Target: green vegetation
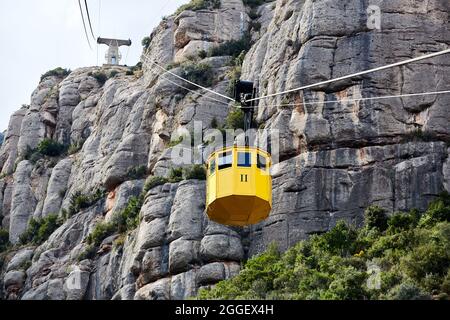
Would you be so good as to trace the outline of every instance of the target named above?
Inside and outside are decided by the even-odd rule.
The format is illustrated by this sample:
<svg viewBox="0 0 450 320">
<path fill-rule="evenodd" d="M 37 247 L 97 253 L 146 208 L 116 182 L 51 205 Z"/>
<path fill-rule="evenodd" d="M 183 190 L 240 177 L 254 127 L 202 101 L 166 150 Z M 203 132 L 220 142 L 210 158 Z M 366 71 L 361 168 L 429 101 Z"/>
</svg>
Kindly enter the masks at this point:
<svg viewBox="0 0 450 320">
<path fill-rule="evenodd" d="M 0 253 L 6 250 L 9 246 L 10 245 L 9 240 L 9 233 L 8 231 L 4 229 L 0 229 Z"/>
<path fill-rule="evenodd" d="M 168 145 L 169 149 L 170 148 L 174 147 L 182 143 L 185 137 L 183 136 L 181 136 L 174 140 L 171 140 Z"/>
<path fill-rule="evenodd" d="M 74 215 L 82 210 L 90 207 L 100 200 L 105 196 L 105 191 L 100 189 L 98 189 L 95 193 L 91 194 L 85 194 L 80 191 L 75 192 L 72 196 L 70 200 L 70 204 L 69 208 L 67 212 L 67 217 L 70 217 Z"/>
<path fill-rule="evenodd" d="M 426 142 L 438 141 L 442 141 L 446 143 L 450 146 L 450 139 L 447 138 L 443 136 L 441 136 L 435 132 L 427 130 L 423 130 L 419 128 L 419 129 L 414 130 L 407 133 L 403 136 L 402 141 L 403 143 L 410 142 L 415 142 L 419 141 Z"/>
<path fill-rule="evenodd" d="M 235 129 L 233 130 L 240 129 L 244 129 L 244 112 L 240 109 L 233 109 L 228 115 L 225 121 L 225 129 Z"/>
<path fill-rule="evenodd" d="M 112 235 L 117 231 L 117 226 L 113 224 L 115 223 L 109 222 L 107 223 L 103 222 L 102 223 L 98 223 L 94 228 L 94 230 L 90 233 L 86 239 L 87 244 L 90 245 L 97 247 L 100 245 L 103 240 Z"/>
<path fill-rule="evenodd" d="M 78 261 L 82 261 L 86 259 L 94 259 L 97 251 L 97 247 L 93 245 L 87 245 L 84 251 L 82 251 L 78 257 Z"/>
<path fill-rule="evenodd" d="M 174 183 L 175 183 L 179 182 L 183 180 L 183 169 L 181 168 L 171 168 L 169 175 L 169 182 Z"/>
<path fill-rule="evenodd" d="M 67 153 L 70 155 L 76 154 L 77 153 L 81 150 L 83 146 L 85 141 L 83 140 L 71 144 L 68 149 Z"/>
<path fill-rule="evenodd" d="M 67 146 L 63 145 L 58 142 L 51 139 L 46 138 L 41 141 L 38 145 L 36 149 L 32 149 L 28 147 L 26 154 L 24 155 L 24 159 L 35 163 L 41 159 L 45 157 L 57 157 L 63 155 L 67 150 Z"/>
<path fill-rule="evenodd" d="M 206 180 L 206 170 L 204 166 L 196 164 L 197 165 L 191 165 L 193 166 L 184 169 L 184 178 L 187 180 L 195 179 L 200 180 Z"/>
<path fill-rule="evenodd" d="M 209 64 L 195 62 L 193 61 L 188 61 L 180 65 L 182 69 L 182 75 L 180 75 L 190 81 L 205 87 L 209 87 L 213 85 L 214 75 L 213 70 Z"/>
<path fill-rule="evenodd" d="M 142 179 L 146 177 L 147 175 L 147 167 L 144 165 L 140 166 L 134 167 L 128 169 L 127 174 L 126 174 L 129 179 L 134 180 Z"/>
<path fill-rule="evenodd" d="M 39 245 L 46 241 L 54 231 L 62 225 L 62 222 L 57 215 L 49 215 L 41 219 L 31 218 L 29 222 L 26 230 L 20 237 L 20 242 L 23 244 L 32 244 Z"/>
<path fill-rule="evenodd" d="M 44 139 L 38 144 L 37 151 L 38 152 L 44 156 L 55 157 L 62 155 L 67 149 L 68 148 L 64 145 L 58 142 L 51 139 Z"/>
<path fill-rule="evenodd" d="M 129 230 L 135 229 L 139 224 L 139 213 L 144 203 L 145 198 L 145 194 L 143 193 L 136 197 L 131 197 L 128 202 L 126 208 L 123 210 L 113 218 L 113 223 L 116 227 L 116 229 L 119 233 L 123 233 Z"/>
<path fill-rule="evenodd" d="M 229 80 L 228 86 L 227 89 L 227 93 L 232 96 L 234 96 L 234 91 L 236 83 L 241 77 L 242 69 L 241 65 L 235 65 L 227 72 L 227 76 Z"/>
<path fill-rule="evenodd" d="M 244 5 L 247 6 L 252 7 L 250 8 L 255 8 L 264 4 L 264 3 L 271 2 L 273 1 L 271 0 L 243 0 Z"/>
<path fill-rule="evenodd" d="M 234 278 L 221 282 L 212 288 L 200 290 L 198 297 L 202 299 L 335 299 L 339 300 L 360 299 L 449 299 L 450 291 L 450 195 L 444 194 L 430 204 L 428 210 L 421 215 L 416 209 L 406 213 L 396 213 L 390 217 L 386 217 L 385 211 L 377 207 L 371 207 L 366 210 L 366 224 L 362 229 L 358 229 L 341 221 L 330 231 L 321 235 L 313 235 L 309 240 L 301 241 L 282 255 L 274 244 L 265 252 L 247 261 L 243 270 Z"/>
<path fill-rule="evenodd" d="M 189 3 L 181 6 L 177 9 L 175 14 L 177 15 L 184 11 L 188 10 L 195 11 L 206 9 L 219 9 L 221 5 L 221 4 L 220 0 L 191 0 Z"/>
<path fill-rule="evenodd" d="M 260 22 L 251 22 L 251 29 L 252 27 L 253 31 L 258 32 L 261 30 L 261 26 L 262 27 Z"/>
<path fill-rule="evenodd" d="M 135 75 L 137 72 L 142 70 L 142 62 L 138 62 L 135 66 L 129 67 L 129 70 L 127 70 L 126 75 Z"/>
<path fill-rule="evenodd" d="M 90 259 L 94 258 L 98 247 L 102 242 L 103 240 L 112 235 L 117 234 L 121 234 L 122 236 L 127 232 L 136 228 L 139 224 L 139 214 L 145 199 L 145 191 L 138 196 L 134 196 L 130 198 L 125 208 L 113 216 L 110 222 L 99 222 L 85 240 L 88 245 L 78 258 L 78 260 Z"/>
<path fill-rule="evenodd" d="M 108 76 L 103 72 L 102 71 L 98 71 L 93 73 L 92 72 L 88 73 L 88 76 L 90 76 L 96 79 L 100 86 L 103 86 L 106 82 L 108 80 Z"/>
<path fill-rule="evenodd" d="M 211 128 L 216 129 L 220 126 L 219 125 L 218 121 L 216 117 L 214 117 L 211 121 L 210 126 Z"/>
<path fill-rule="evenodd" d="M 147 36 L 148 37 L 144 37 L 141 42 L 141 43 L 144 48 L 144 49 L 148 49 L 150 45 L 151 41 L 151 38 Z"/>
<path fill-rule="evenodd" d="M 157 176 L 150 178 L 148 182 L 145 184 L 144 188 L 144 192 L 146 193 L 157 186 L 162 185 L 169 182 L 169 179 L 162 177 Z"/>
<path fill-rule="evenodd" d="M 110 73 L 108 78 L 114 78 L 118 73 L 119 75 L 119 71 L 115 70 L 112 70 Z"/>
<path fill-rule="evenodd" d="M 219 56 L 231 56 L 235 58 L 242 54 L 242 52 L 247 52 L 251 47 L 252 42 L 251 41 L 251 37 L 250 33 L 245 33 L 241 39 L 237 40 L 231 40 L 223 43 L 216 47 L 211 48 L 208 53 L 208 57 Z"/>
<path fill-rule="evenodd" d="M 201 59 L 205 59 L 207 56 L 208 55 L 206 51 L 205 50 L 201 50 L 200 52 L 199 50 L 198 57 Z"/>
<path fill-rule="evenodd" d="M 64 69 L 60 67 L 59 67 L 52 70 L 48 71 L 44 74 L 41 76 L 40 81 L 43 81 L 45 78 L 53 76 L 59 77 L 63 78 L 68 76 L 71 72 L 71 70 L 69 69 Z"/>
</svg>

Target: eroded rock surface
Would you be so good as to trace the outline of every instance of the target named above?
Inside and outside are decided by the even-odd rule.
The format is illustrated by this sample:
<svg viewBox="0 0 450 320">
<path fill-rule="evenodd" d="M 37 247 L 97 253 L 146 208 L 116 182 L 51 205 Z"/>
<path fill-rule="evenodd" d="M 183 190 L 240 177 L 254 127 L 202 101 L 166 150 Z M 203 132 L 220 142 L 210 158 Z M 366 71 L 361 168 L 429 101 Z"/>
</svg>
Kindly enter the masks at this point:
<svg viewBox="0 0 450 320">
<path fill-rule="evenodd" d="M 356 0 L 283 0 L 268 2 L 253 10 L 244 6 L 241 0 L 223 0 L 220 9 L 189 11 L 164 19 L 152 33 L 149 48 L 144 51 L 141 70 L 131 75 L 127 67 L 79 68 L 65 78 L 52 76 L 43 79 L 32 95 L 31 104 L 23 107 L 12 116 L 0 152 L 0 224 L 9 231 L 10 241 L 17 245 L 31 218 L 68 214 L 75 194 L 92 195 L 100 188 L 106 191 L 101 199 L 72 213 L 43 244 L 10 249 L 1 267 L 0 297 L 8 299 L 184 299 L 195 295 L 200 287 L 211 285 L 237 274 L 246 258 L 262 251 L 273 241 L 283 250 L 312 234 L 325 232 L 341 219 L 360 225 L 365 207 L 376 203 L 391 212 L 426 207 L 428 202 L 450 186 L 449 142 L 450 138 L 449 95 L 370 101 L 344 101 L 368 97 L 443 90 L 450 79 L 450 65 L 446 56 L 294 94 L 260 100 L 256 118 L 258 126 L 279 131 L 279 162 L 273 168 L 273 209 L 269 218 L 258 225 L 242 229 L 225 227 L 209 221 L 205 215 L 205 182 L 194 180 L 162 184 L 144 192 L 145 177 L 132 177 L 133 169 L 144 168 L 145 175 L 169 177 L 171 169 L 179 166 L 171 162 L 171 134 L 180 127 L 192 132 L 196 121 L 202 121 L 201 130 L 209 129 L 214 118 L 221 125 L 232 106 L 211 99 L 224 100 L 194 87 L 189 91 L 179 87 L 187 84 L 172 76 L 162 75 L 152 61 L 164 66 L 172 64 L 172 72 L 182 75 L 183 69 L 178 63 L 189 60 L 210 66 L 213 76 L 211 89 L 226 95 L 234 62 L 230 56 L 205 57 L 203 52 L 231 40 L 238 40 L 250 29 L 253 43 L 243 62 L 241 78 L 257 82 L 261 96 L 379 66 L 447 48 L 450 43 L 449 5 L 447 1 L 374 1 L 382 11 L 381 30 L 367 28 L 367 2 Z M 136 229 L 105 238 L 89 255 L 84 254 L 89 247 L 87 239 L 97 224 L 111 222 L 116 214 L 126 208 L 129 200 L 142 194 L 143 200 Z M 71 152 L 57 157 L 30 158 L 32 152 L 45 137 L 70 147 Z M 103 72 L 108 79 L 103 85 L 92 75 Z"/>
</svg>

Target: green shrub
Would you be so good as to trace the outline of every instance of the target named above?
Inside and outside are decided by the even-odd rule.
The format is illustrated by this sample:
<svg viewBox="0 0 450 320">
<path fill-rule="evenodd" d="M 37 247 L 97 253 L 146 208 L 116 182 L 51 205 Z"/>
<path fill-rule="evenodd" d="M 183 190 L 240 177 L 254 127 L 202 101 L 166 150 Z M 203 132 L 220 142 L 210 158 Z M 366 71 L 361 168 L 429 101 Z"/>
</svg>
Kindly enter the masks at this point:
<svg viewBox="0 0 450 320">
<path fill-rule="evenodd" d="M 371 229 L 375 229 L 382 232 L 386 230 L 388 225 L 388 218 L 386 214 L 386 210 L 383 209 L 377 206 L 371 206 L 366 209 L 365 214 L 365 224 L 367 228 Z"/>
<path fill-rule="evenodd" d="M 251 29 L 252 27 L 253 31 L 258 32 L 261 30 L 261 23 L 259 22 L 251 22 Z"/>
<path fill-rule="evenodd" d="M 445 221 L 450 222 L 450 194 L 446 193 L 441 194 L 439 198 L 431 202 L 428 209 L 422 217 L 418 223 L 422 226 L 432 226 L 439 222 Z"/>
<path fill-rule="evenodd" d="M 171 140 L 168 145 L 169 149 L 170 148 L 174 147 L 182 143 L 185 138 L 184 136 L 181 136 L 174 140 Z"/>
<path fill-rule="evenodd" d="M 227 72 L 227 76 L 229 80 L 227 89 L 227 93 L 232 96 L 234 96 L 234 92 L 236 83 L 241 78 L 242 68 L 241 66 L 234 66 Z"/>
<path fill-rule="evenodd" d="M 261 17 L 258 13 L 256 9 L 257 8 L 252 8 L 249 13 L 249 16 L 251 20 L 255 20 L 260 18 Z"/>
<path fill-rule="evenodd" d="M 189 3 L 181 6 L 177 9 L 175 14 L 177 15 L 184 11 L 188 10 L 195 11 L 206 9 L 219 9 L 221 5 L 221 4 L 220 0 L 191 0 Z"/>
<path fill-rule="evenodd" d="M 108 78 L 114 78 L 118 73 L 119 75 L 119 71 L 115 70 L 112 70 L 110 73 Z"/>
<path fill-rule="evenodd" d="M 138 71 L 142 70 L 142 62 L 138 62 L 135 66 L 129 67 L 129 70 L 127 70 L 126 75 L 134 75 L 135 72 Z"/>
<path fill-rule="evenodd" d="M 207 57 L 207 52 L 204 50 L 200 50 L 198 54 L 199 58 L 204 59 Z"/>
<path fill-rule="evenodd" d="M 70 203 L 68 211 L 68 217 L 70 217 L 74 215 L 82 210 L 90 207 L 100 200 L 105 196 L 105 191 L 100 189 L 98 189 L 95 193 L 91 194 L 85 194 L 80 191 L 75 192 L 72 196 L 70 200 Z"/>
<path fill-rule="evenodd" d="M 103 86 L 106 82 L 108 80 L 108 76 L 103 72 L 99 71 L 93 73 L 89 73 L 89 76 L 91 76 L 96 79 L 100 86 Z"/>
<path fill-rule="evenodd" d="M 433 141 L 440 141 L 441 139 L 435 132 L 431 131 L 424 131 L 421 129 L 417 129 L 404 134 L 402 141 L 404 143 L 416 141 L 430 142 Z"/>
<path fill-rule="evenodd" d="M 201 86 L 208 87 L 212 86 L 214 78 L 214 74 L 211 65 L 203 63 L 199 63 L 190 61 L 181 64 L 182 72 L 182 77 Z"/>
<path fill-rule="evenodd" d="M 145 178 L 147 175 L 147 168 L 144 164 L 143 166 L 139 166 L 131 168 L 128 169 L 127 174 L 126 174 L 129 179 L 133 180 L 137 180 Z"/>
<path fill-rule="evenodd" d="M 184 175 L 186 180 L 196 179 L 199 180 L 206 180 L 206 170 L 204 166 L 202 165 L 194 165 L 192 166 L 184 169 Z"/>
<path fill-rule="evenodd" d="M 31 218 L 29 222 L 28 221 L 28 226 L 24 233 L 20 237 L 20 241 L 22 244 L 26 244 L 30 243 L 34 244 L 39 245 L 46 241 L 54 231 L 62 225 L 62 221 L 58 217 L 57 215 L 49 215 L 41 219 Z"/>
<path fill-rule="evenodd" d="M 237 57 L 243 52 L 247 52 L 251 47 L 252 43 L 250 33 L 245 33 L 240 40 L 233 40 L 227 41 L 223 43 L 216 47 L 211 48 L 208 53 L 208 57 L 221 56 L 228 56 Z"/>
<path fill-rule="evenodd" d="M 393 291 L 391 298 L 395 300 L 429 300 L 430 296 L 423 293 L 420 288 L 418 288 L 415 284 L 411 283 L 402 283 L 394 290 Z"/>
<path fill-rule="evenodd" d="M 387 233 L 389 234 L 393 234 L 408 230 L 416 226 L 419 221 L 420 217 L 420 213 L 416 210 L 412 210 L 408 213 L 397 213 L 393 215 L 389 218 L 387 222 L 388 226 Z"/>
<path fill-rule="evenodd" d="M 313 237 L 311 241 L 313 245 L 318 247 L 325 251 L 335 255 L 347 256 L 356 253 L 357 249 L 354 247 L 358 244 L 356 243 L 357 237 L 357 231 L 352 227 L 343 221 L 339 221 L 331 230 L 321 236 L 317 236 Z"/>
<path fill-rule="evenodd" d="M 85 141 L 79 141 L 70 145 L 67 152 L 70 156 L 71 155 L 78 153 L 81 150 L 83 146 Z"/>
<path fill-rule="evenodd" d="M 67 149 L 65 145 L 61 144 L 58 142 L 51 139 L 44 139 L 38 144 L 37 151 L 44 156 L 55 157 L 62 155 Z"/>
<path fill-rule="evenodd" d="M 171 168 L 170 172 L 169 173 L 169 182 L 174 183 L 175 183 L 179 182 L 183 180 L 183 169 L 181 168 Z"/>
<path fill-rule="evenodd" d="M 128 202 L 124 210 L 115 215 L 113 219 L 113 224 L 115 227 L 117 232 L 122 233 L 131 230 L 135 229 L 139 224 L 139 213 L 141 209 L 144 202 L 144 195 L 141 195 L 137 197 L 131 197 Z"/>
<path fill-rule="evenodd" d="M 0 229 L 0 252 L 2 252 L 6 250 L 9 246 L 10 245 L 9 240 L 9 233 L 8 231 L 4 229 Z"/>
<path fill-rule="evenodd" d="M 211 128 L 216 129 L 220 126 L 219 125 L 216 117 L 214 117 L 211 121 L 210 126 Z"/>
<path fill-rule="evenodd" d="M 144 49 L 148 49 L 148 46 L 149 48 L 151 42 L 151 38 L 147 36 L 148 37 L 144 37 L 141 42 L 141 43 L 144 48 Z"/>
<path fill-rule="evenodd" d="M 153 177 L 145 184 L 144 191 L 146 193 L 157 186 L 162 185 L 169 182 L 169 179 L 162 177 L 157 176 Z"/>
<path fill-rule="evenodd" d="M 118 238 L 114 240 L 113 245 L 113 246 L 117 248 L 125 246 L 124 245 L 126 240 L 126 236 L 123 234 L 121 234 L 121 235 L 117 237 Z"/>
<path fill-rule="evenodd" d="M 91 244 L 92 245 L 87 245 L 85 249 L 80 254 L 78 257 L 78 261 L 82 261 L 88 259 L 94 259 L 95 256 L 97 252 L 97 248 L 96 246 Z"/>
<path fill-rule="evenodd" d="M 241 272 L 233 278 L 223 281 L 208 289 L 200 289 L 198 299 L 336 299 L 340 300 L 399 299 L 448 299 L 450 291 L 450 222 L 446 221 L 441 213 L 450 206 L 443 195 L 439 200 L 430 203 L 428 213 L 437 219 L 428 218 L 427 221 L 441 221 L 430 223 L 417 223 L 420 214 L 414 210 L 405 214 L 395 214 L 387 222 L 380 218 L 380 213 L 385 214 L 384 210 L 377 207 L 368 208 L 369 221 L 365 228 L 356 229 L 340 221 L 334 228 L 323 234 L 311 236 L 308 240 L 301 241 L 282 254 L 277 253 L 272 247 L 263 253 L 248 260 Z M 368 289 L 369 266 L 376 263 L 380 271 L 380 287 Z"/>
<path fill-rule="evenodd" d="M 40 81 L 42 81 L 46 78 L 52 76 L 63 78 L 67 77 L 71 72 L 71 70 L 69 69 L 64 69 L 60 67 L 59 67 L 52 70 L 48 71 L 44 74 L 41 76 Z"/>
<path fill-rule="evenodd" d="M 97 247 L 100 245 L 103 240 L 117 232 L 117 229 L 115 225 L 111 222 L 107 223 L 99 223 L 95 226 L 93 231 L 90 233 L 86 239 L 86 242 L 90 245 Z"/>
<path fill-rule="evenodd" d="M 173 63 L 169 63 L 166 67 L 167 70 L 169 70 L 179 67 L 181 64 L 182 63 L 174 62 Z"/>
<path fill-rule="evenodd" d="M 145 193 L 142 193 L 138 196 L 134 196 L 130 198 L 125 208 L 113 216 L 110 222 L 102 222 L 98 223 L 87 237 L 86 242 L 88 245 L 87 249 L 80 255 L 79 260 L 89 259 L 93 259 L 98 247 L 104 239 L 115 234 L 121 234 L 124 240 L 124 233 L 130 230 L 134 230 L 139 224 L 139 214 L 145 199 Z"/>
<path fill-rule="evenodd" d="M 244 112 L 240 109 L 233 109 L 228 115 L 225 121 L 225 128 L 228 129 L 233 129 L 235 130 L 240 129 L 244 129 Z"/>
<path fill-rule="evenodd" d="M 269 2 L 272 2 L 272 0 L 243 0 L 244 5 L 248 6 L 252 8 L 255 8 Z"/>
</svg>

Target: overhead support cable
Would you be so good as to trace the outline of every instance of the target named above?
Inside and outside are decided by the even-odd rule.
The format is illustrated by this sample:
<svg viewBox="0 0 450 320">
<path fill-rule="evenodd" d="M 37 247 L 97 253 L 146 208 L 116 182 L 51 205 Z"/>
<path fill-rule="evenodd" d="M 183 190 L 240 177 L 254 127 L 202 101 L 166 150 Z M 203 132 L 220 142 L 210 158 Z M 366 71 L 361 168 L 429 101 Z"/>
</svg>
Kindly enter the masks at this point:
<svg viewBox="0 0 450 320">
<path fill-rule="evenodd" d="M 236 101 L 232 98 L 202 86 L 197 84 L 178 75 L 166 69 L 157 63 L 153 61 L 151 61 L 148 57 L 144 55 L 144 59 L 157 67 L 166 73 L 167 73 L 183 81 L 213 94 L 221 97 L 228 100 L 229 101 L 235 102 Z"/>
<path fill-rule="evenodd" d="M 198 95 L 206 99 L 216 102 L 226 105 L 230 104 L 225 102 L 214 98 L 206 96 L 205 94 L 202 94 L 197 91 L 195 91 L 179 84 L 169 79 L 165 76 L 164 75 L 160 75 L 162 78 L 163 79 L 173 84 L 174 85 L 179 87 L 190 92 Z"/>
<path fill-rule="evenodd" d="M 91 44 L 89 40 L 88 32 L 87 31 L 85 22 L 84 15 L 81 4 L 81 2 L 82 1 L 78 0 L 79 7 L 82 19 L 84 31 L 85 33 L 86 39 L 88 43 L 90 49 L 92 50 L 92 48 Z"/>
<path fill-rule="evenodd" d="M 91 22 L 89 11 L 88 7 L 87 0 L 84 0 L 86 11 L 87 16 L 88 20 L 91 33 L 92 36 L 95 42 L 96 38 L 94 34 Z"/>
<path fill-rule="evenodd" d="M 363 98 L 345 99 L 340 100 L 320 101 L 307 102 L 294 104 L 283 104 L 279 105 L 261 106 L 256 106 L 256 108 L 280 107 L 290 107 L 310 105 L 331 104 L 338 103 L 361 102 L 363 101 L 382 100 L 399 98 L 416 97 L 424 96 L 437 95 L 450 94 L 450 89 L 445 91 L 439 91 L 429 92 L 415 93 L 407 94 L 391 95 L 372 97 Z M 241 109 L 247 109 L 244 107 L 237 107 Z"/>
<path fill-rule="evenodd" d="M 411 59 L 387 65 L 364 71 L 352 74 L 337 78 L 316 83 L 292 89 L 277 93 L 275 93 L 248 100 L 247 102 L 257 101 L 259 100 L 277 96 L 295 92 L 303 90 L 321 86 L 348 79 L 380 71 L 395 67 L 404 65 L 428 59 L 450 53 L 450 48 L 445 50 L 441 51 L 430 54 L 425 55 Z"/>
</svg>

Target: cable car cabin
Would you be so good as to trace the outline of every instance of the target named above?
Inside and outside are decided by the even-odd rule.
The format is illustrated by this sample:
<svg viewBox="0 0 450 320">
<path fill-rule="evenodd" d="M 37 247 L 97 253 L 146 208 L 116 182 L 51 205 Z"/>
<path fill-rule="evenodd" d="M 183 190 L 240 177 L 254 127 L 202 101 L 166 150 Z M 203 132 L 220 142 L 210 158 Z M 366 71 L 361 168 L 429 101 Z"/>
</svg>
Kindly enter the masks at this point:
<svg viewBox="0 0 450 320">
<path fill-rule="evenodd" d="M 257 223 L 267 218 L 271 210 L 272 204 L 272 182 L 270 173 L 271 159 L 270 154 L 260 149 L 252 147 L 235 147 L 225 148 L 215 152 L 208 158 L 207 167 L 207 213 L 210 219 L 221 224 L 235 226 L 245 226 Z"/>
</svg>

